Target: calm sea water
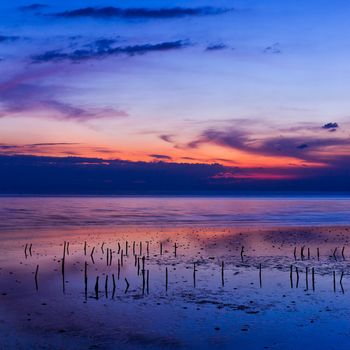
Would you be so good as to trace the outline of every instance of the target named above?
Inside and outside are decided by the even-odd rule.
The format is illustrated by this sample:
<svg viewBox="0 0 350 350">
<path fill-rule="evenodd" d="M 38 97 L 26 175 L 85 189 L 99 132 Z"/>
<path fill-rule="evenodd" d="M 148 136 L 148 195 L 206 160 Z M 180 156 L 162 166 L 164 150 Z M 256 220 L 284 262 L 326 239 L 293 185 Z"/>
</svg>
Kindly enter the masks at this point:
<svg viewBox="0 0 350 350">
<path fill-rule="evenodd" d="M 4 230 L 61 227 L 102 226 L 125 225 L 200 225 L 225 226 L 257 226 L 264 225 L 268 226 L 311 225 L 350 225 L 350 197 L 251 197 L 247 198 L 235 197 L 0 197 L 0 229 Z"/>
</svg>

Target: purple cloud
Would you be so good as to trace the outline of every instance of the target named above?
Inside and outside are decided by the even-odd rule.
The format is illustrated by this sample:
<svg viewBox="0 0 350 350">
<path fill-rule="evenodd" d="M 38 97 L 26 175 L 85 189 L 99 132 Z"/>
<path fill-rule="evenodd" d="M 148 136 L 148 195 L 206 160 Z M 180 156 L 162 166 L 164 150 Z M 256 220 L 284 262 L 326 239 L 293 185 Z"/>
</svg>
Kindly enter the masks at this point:
<svg viewBox="0 0 350 350">
<path fill-rule="evenodd" d="M 156 159 L 161 160 L 170 160 L 173 159 L 169 156 L 160 154 L 150 154 L 149 156 Z"/>
<path fill-rule="evenodd" d="M 65 52 L 61 50 L 55 50 L 47 51 L 42 54 L 32 56 L 32 63 L 58 62 L 65 61 L 78 62 L 95 59 L 103 59 L 112 56 L 125 55 L 129 56 L 142 55 L 154 52 L 161 52 L 165 51 L 178 50 L 188 46 L 190 44 L 186 41 L 178 40 L 176 41 L 153 44 L 131 45 L 125 46 L 111 47 L 111 42 L 98 47 L 95 49 L 79 49 L 69 52 Z"/>
<path fill-rule="evenodd" d="M 58 86 L 48 86 L 20 83 L 4 83 L 0 88 L 0 103 L 1 101 L 0 117 L 26 112 L 32 112 L 37 111 L 39 112 L 48 111 L 47 116 L 52 118 L 69 120 L 84 121 L 94 119 L 117 117 L 117 118 L 129 116 L 125 111 L 107 107 L 92 107 L 88 109 L 59 100 L 57 96 L 62 93 L 63 88 Z"/>
<path fill-rule="evenodd" d="M 89 7 L 56 13 L 52 16 L 63 18 L 79 18 L 84 17 L 104 19 L 115 18 L 138 19 L 154 19 L 177 18 L 188 16 L 200 16 L 217 15 L 232 11 L 231 9 L 210 7 L 186 8 L 181 7 L 165 8 L 122 8 L 110 6 L 108 7 Z"/>
</svg>

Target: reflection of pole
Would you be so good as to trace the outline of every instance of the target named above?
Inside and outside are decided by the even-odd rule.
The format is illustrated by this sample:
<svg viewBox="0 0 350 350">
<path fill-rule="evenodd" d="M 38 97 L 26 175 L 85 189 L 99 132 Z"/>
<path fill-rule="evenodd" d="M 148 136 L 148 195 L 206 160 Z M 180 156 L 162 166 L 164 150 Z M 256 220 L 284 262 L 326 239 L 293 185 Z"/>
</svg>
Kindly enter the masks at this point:
<svg viewBox="0 0 350 350">
<path fill-rule="evenodd" d="M 221 266 L 221 272 L 222 286 L 224 286 L 224 261 L 222 261 Z"/>
<path fill-rule="evenodd" d="M 38 292 L 38 275 L 39 265 L 36 266 L 35 279 L 36 289 Z"/>
<path fill-rule="evenodd" d="M 262 288 L 262 266 L 260 262 L 259 267 L 259 280 L 260 288 Z"/>
<path fill-rule="evenodd" d="M 166 292 L 168 289 L 168 269 L 166 266 Z"/>
<path fill-rule="evenodd" d="M 99 297 L 99 276 L 96 277 L 95 290 L 95 296 L 98 301 Z"/>
<path fill-rule="evenodd" d="M 193 283 L 195 289 L 196 286 L 196 265 L 194 262 L 193 266 L 194 264 L 193 273 Z"/>
<path fill-rule="evenodd" d="M 87 262 L 85 261 L 84 277 L 84 285 L 85 289 L 84 287 L 85 293 L 85 300 L 87 300 L 87 280 L 88 282 L 87 273 Z"/>
</svg>

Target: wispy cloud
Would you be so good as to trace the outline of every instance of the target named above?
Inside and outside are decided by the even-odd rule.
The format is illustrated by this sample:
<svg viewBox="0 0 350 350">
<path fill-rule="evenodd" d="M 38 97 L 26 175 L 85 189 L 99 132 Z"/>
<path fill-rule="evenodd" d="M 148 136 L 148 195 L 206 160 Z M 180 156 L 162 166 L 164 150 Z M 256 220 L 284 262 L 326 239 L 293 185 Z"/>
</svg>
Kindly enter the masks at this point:
<svg viewBox="0 0 350 350">
<path fill-rule="evenodd" d="M 281 46 L 280 43 L 277 42 L 273 44 L 264 48 L 263 53 L 268 54 L 281 54 L 282 52 Z"/>
<path fill-rule="evenodd" d="M 183 49 L 189 45 L 189 42 L 182 40 L 176 40 L 178 41 L 165 42 L 153 44 L 149 44 L 133 45 L 112 47 L 113 42 L 109 41 L 103 42 L 99 41 L 97 47 L 89 49 L 79 49 L 69 52 L 65 52 L 62 50 L 56 50 L 48 51 L 42 54 L 32 56 L 32 63 L 56 62 L 65 61 L 77 62 L 95 59 L 103 59 L 111 56 L 124 55 L 131 56 L 148 54 L 154 52 L 160 52 Z"/>
<path fill-rule="evenodd" d="M 54 16 L 62 18 L 79 18 L 83 17 L 98 18 L 105 18 L 103 19 L 114 18 L 139 19 L 156 19 L 177 18 L 189 16 L 201 16 L 218 15 L 232 11 L 232 9 L 212 7 L 185 8 L 183 7 L 161 8 L 123 8 L 110 6 L 108 7 L 88 7 L 51 14 Z"/>
<path fill-rule="evenodd" d="M 63 101 L 57 96 L 62 94 L 65 89 L 59 86 L 31 84 L 23 82 L 10 81 L 0 85 L 0 117 L 12 115 L 23 115 L 24 112 L 34 112 L 45 113 L 45 117 L 52 118 L 69 120 L 84 121 L 94 119 L 117 117 L 117 118 L 124 117 L 128 115 L 125 111 L 109 107 L 84 107 L 78 106 Z"/>
<path fill-rule="evenodd" d="M 159 138 L 164 141 L 168 143 L 173 143 L 174 136 L 170 134 L 162 134 L 164 135 L 159 135 Z"/>
<path fill-rule="evenodd" d="M 161 154 L 150 154 L 149 156 L 156 159 L 161 160 L 170 160 L 173 159 L 169 156 Z"/>
</svg>

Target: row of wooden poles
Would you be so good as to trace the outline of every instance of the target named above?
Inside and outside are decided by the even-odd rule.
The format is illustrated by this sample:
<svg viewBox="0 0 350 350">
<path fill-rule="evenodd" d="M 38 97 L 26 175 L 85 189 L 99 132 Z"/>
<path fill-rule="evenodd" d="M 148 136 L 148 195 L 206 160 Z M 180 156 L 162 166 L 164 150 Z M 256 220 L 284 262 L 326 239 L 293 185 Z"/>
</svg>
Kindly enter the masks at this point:
<svg viewBox="0 0 350 350">
<path fill-rule="evenodd" d="M 123 262 L 123 257 L 128 255 L 129 243 L 127 240 L 125 243 L 125 252 L 121 247 L 120 243 L 117 242 L 118 247 L 117 254 L 121 254 L 121 262 Z M 310 248 L 307 248 L 307 254 L 305 251 L 307 247 L 303 246 L 300 249 L 300 258 L 302 261 L 306 259 L 311 260 L 311 253 Z M 27 259 L 28 255 L 32 256 L 32 243 L 28 244 L 28 242 L 25 246 L 24 253 Z M 64 241 L 64 245 L 63 260 L 67 251 L 68 256 L 69 254 L 69 242 Z M 242 246 L 240 252 L 240 256 L 242 261 L 244 261 L 244 246 Z M 296 261 L 298 257 L 297 247 L 294 247 L 293 256 Z M 332 255 L 336 261 L 337 259 L 338 246 L 333 251 Z M 134 240 L 132 247 L 133 255 L 136 256 L 136 243 Z M 112 262 L 112 250 L 109 248 L 107 248 L 107 252 L 109 251 L 110 255 L 109 257 L 107 253 L 107 262 L 109 258 Z M 90 254 L 91 259 L 94 264 L 94 259 L 95 245 Z M 320 249 L 316 247 L 316 252 L 317 260 L 320 261 Z M 343 246 L 341 252 L 341 256 L 345 261 L 345 246 Z M 177 251 L 178 245 L 174 242 L 174 256 L 177 257 Z M 139 242 L 139 256 L 143 255 L 142 254 L 142 242 Z M 87 243 L 85 240 L 84 245 L 84 255 L 87 255 Z M 149 255 L 149 243 L 147 240 L 146 245 L 146 251 L 148 257 Z M 160 242 L 160 255 L 163 255 L 163 244 L 164 243 Z M 105 243 L 103 242 L 101 246 L 101 250 L 104 255 L 104 247 Z"/>
<path fill-rule="evenodd" d="M 135 242 L 133 242 L 133 252 L 135 259 L 135 268 L 137 265 L 137 275 L 139 276 L 141 270 L 142 278 L 142 289 L 143 295 L 146 290 L 149 294 L 149 270 L 146 270 L 145 265 L 145 255 L 141 258 L 136 255 Z M 66 255 L 69 255 L 69 242 L 64 241 L 63 250 L 63 255 L 61 261 L 62 284 L 63 292 L 65 292 L 65 263 Z M 117 254 L 121 254 L 117 261 L 117 279 L 120 280 L 120 272 L 124 262 L 124 252 L 119 242 Z M 88 281 L 88 275 L 87 270 L 88 264 L 85 260 L 84 274 L 85 296 L 87 299 Z M 107 248 L 106 253 L 106 262 L 107 266 L 112 266 L 112 262 L 113 256 L 112 249 Z M 301 270 L 295 265 L 295 272 L 296 276 L 295 287 L 298 288 L 299 284 Z M 309 276 L 310 272 L 308 267 L 305 267 L 305 282 L 306 290 L 309 290 Z M 311 282 L 312 290 L 315 291 L 315 270 L 313 266 L 311 269 Z M 95 283 L 95 295 L 98 300 L 99 294 L 99 277 L 97 275 Z M 292 289 L 294 286 L 293 270 L 294 265 L 290 265 L 290 285 Z M 221 283 L 223 287 L 225 283 L 224 272 L 224 260 L 221 263 Z M 168 290 L 169 278 L 168 266 L 165 269 L 165 289 Z M 260 263 L 258 267 L 259 275 L 259 285 L 262 289 L 262 266 Z M 196 287 L 196 263 L 193 263 L 193 286 Z M 39 265 L 37 265 L 35 273 L 35 282 L 36 288 L 38 291 L 38 279 Z M 112 273 L 113 292 L 112 290 L 113 297 L 116 289 L 115 275 Z M 342 271 L 340 279 L 340 284 L 342 292 L 344 293 L 343 282 L 344 272 Z M 105 292 L 108 296 L 108 275 L 105 276 Z M 333 273 L 333 288 L 336 292 L 336 275 L 334 270 Z M 28 248 L 31 256 L 32 244 L 25 246 L 25 252 L 26 254 Z M 126 285 L 125 292 L 126 294 L 130 286 L 130 285 L 126 277 L 125 280 Z M 300 251 L 302 260 L 305 258 L 304 251 L 305 247 L 303 246 Z M 95 249 L 95 245 L 90 254 L 93 264 L 95 263 L 93 256 Z M 244 246 L 242 246 L 240 253 L 243 262 L 244 257 Z M 87 243 L 84 241 L 84 255 L 87 255 Z M 149 242 L 147 242 L 146 248 L 147 256 L 149 256 Z M 177 245 L 175 242 L 174 247 L 174 255 L 177 256 Z M 161 241 L 160 244 L 160 254 L 163 255 L 163 246 Z M 139 249 L 139 253 L 142 254 L 142 242 L 140 242 Z M 103 254 L 105 253 L 104 246 L 104 242 L 101 246 L 101 250 Z M 128 242 L 126 242 L 125 253 L 128 254 Z M 293 253 L 296 261 L 296 247 Z M 342 255 L 345 260 L 344 253 L 344 246 L 342 250 Z M 310 260 L 310 250 L 308 247 L 308 257 Z M 319 260 L 319 250 L 317 247 L 317 256 Z M 336 248 L 332 255 L 336 257 Z M 142 270 L 141 267 L 140 260 L 142 264 Z"/>
</svg>

